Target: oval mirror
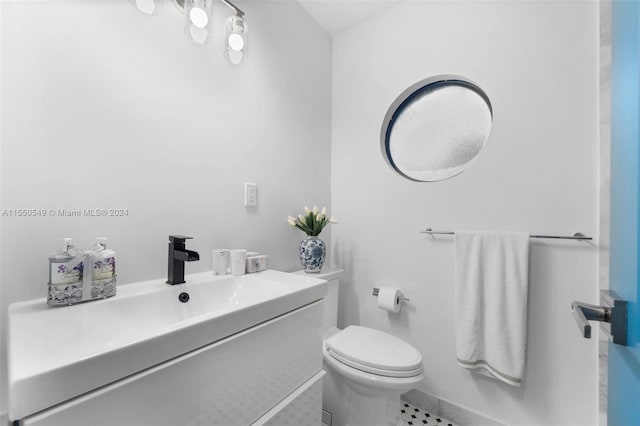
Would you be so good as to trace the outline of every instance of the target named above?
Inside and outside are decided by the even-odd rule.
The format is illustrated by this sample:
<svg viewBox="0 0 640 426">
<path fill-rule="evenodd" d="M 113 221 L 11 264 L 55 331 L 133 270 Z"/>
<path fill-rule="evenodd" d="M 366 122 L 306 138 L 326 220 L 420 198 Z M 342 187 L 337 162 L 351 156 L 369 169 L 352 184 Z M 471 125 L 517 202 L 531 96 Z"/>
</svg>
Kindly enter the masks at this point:
<svg viewBox="0 0 640 426">
<path fill-rule="evenodd" d="M 492 124 L 492 106 L 485 92 L 469 80 L 456 76 L 436 76 L 421 81 L 408 88 L 392 103 L 385 116 L 381 132 L 381 149 L 388 164 L 398 173 L 408 179 L 423 182 L 443 180 L 461 173 L 479 154 L 487 140 Z"/>
</svg>

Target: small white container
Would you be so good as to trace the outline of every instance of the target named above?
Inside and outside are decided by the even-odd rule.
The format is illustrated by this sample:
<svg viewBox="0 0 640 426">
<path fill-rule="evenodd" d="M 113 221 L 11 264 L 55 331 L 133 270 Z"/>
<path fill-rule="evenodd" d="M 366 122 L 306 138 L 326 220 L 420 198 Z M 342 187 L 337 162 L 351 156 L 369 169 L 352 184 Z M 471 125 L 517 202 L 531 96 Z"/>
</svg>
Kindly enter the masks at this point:
<svg viewBox="0 0 640 426">
<path fill-rule="evenodd" d="M 245 274 L 246 262 L 246 257 L 247 249 L 231 249 L 230 252 L 230 257 L 231 275 L 237 276 Z"/>
<path fill-rule="evenodd" d="M 214 274 L 219 275 L 225 275 L 229 267 L 230 255 L 230 249 L 212 249 L 213 266 L 213 270 Z"/>
</svg>

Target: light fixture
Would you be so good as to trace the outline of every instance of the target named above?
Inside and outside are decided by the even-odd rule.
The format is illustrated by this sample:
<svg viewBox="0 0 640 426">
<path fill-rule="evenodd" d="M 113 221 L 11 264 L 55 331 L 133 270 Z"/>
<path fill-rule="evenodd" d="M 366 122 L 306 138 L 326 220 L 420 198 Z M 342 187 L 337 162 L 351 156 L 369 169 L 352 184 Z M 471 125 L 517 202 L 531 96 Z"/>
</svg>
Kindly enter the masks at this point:
<svg viewBox="0 0 640 426">
<path fill-rule="evenodd" d="M 247 41 L 248 27 L 243 12 L 227 0 L 221 0 L 235 12 L 225 22 L 225 38 L 226 44 L 225 57 L 233 64 L 237 65 L 246 60 L 247 50 Z"/>
<path fill-rule="evenodd" d="M 145 14 L 150 15 L 157 15 L 163 12 L 163 0 L 130 0 L 130 2 L 136 9 Z"/>
<path fill-rule="evenodd" d="M 213 10 L 212 2 L 216 0 L 173 0 L 179 9 L 183 11 L 185 16 L 185 26 L 184 30 L 187 37 L 194 42 L 200 44 L 207 44 L 211 39 L 211 30 Z M 244 12 L 228 0 L 220 0 L 227 6 L 232 9 L 233 13 L 225 22 L 225 57 L 233 64 L 239 64 L 246 61 L 247 51 L 247 40 L 248 28 Z M 129 0 L 134 7 L 143 13 L 150 15 L 160 14 L 163 10 L 163 0 Z"/>
<path fill-rule="evenodd" d="M 188 38 L 199 44 L 206 44 L 210 39 L 211 31 L 209 26 L 212 20 L 212 4 L 213 0 L 182 0 L 182 4 L 185 17 L 185 33 Z M 177 4 L 181 4 L 179 0 Z"/>
</svg>

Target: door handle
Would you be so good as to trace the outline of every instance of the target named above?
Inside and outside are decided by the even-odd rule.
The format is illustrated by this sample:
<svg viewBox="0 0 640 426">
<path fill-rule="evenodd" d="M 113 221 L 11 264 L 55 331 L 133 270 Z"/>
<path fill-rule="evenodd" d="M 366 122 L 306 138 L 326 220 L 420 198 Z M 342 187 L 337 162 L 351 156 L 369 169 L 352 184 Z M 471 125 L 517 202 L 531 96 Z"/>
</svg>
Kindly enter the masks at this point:
<svg viewBox="0 0 640 426">
<path fill-rule="evenodd" d="M 588 304 L 580 302 L 574 301 L 571 305 L 573 316 L 584 338 L 591 338 L 591 326 L 588 321 L 590 320 L 606 322 L 610 322 L 611 314 L 611 309 L 606 307 Z"/>
<path fill-rule="evenodd" d="M 591 338 L 591 325 L 588 321 L 599 321 L 607 324 L 602 329 L 611 341 L 626 346 L 627 342 L 627 301 L 620 299 L 614 292 L 602 289 L 600 298 L 602 305 L 594 305 L 581 302 L 573 301 L 571 305 L 572 314 L 584 338 Z"/>
</svg>

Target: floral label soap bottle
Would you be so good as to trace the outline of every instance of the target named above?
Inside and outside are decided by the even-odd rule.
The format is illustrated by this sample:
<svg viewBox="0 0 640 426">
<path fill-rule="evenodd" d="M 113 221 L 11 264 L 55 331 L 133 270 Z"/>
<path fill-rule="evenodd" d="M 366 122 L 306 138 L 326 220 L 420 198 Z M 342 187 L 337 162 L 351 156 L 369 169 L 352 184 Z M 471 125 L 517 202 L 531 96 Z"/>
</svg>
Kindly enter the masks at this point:
<svg viewBox="0 0 640 426">
<path fill-rule="evenodd" d="M 47 303 L 51 305 L 63 305 L 81 301 L 83 296 L 83 291 L 84 256 L 81 251 L 74 249 L 71 238 L 64 238 L 62 247 L 60 252 L 49 257 L 49 287 Z"/>
<path fill-rule="evenodd" d="M 89 250 L 83 250 L 75 249 L 71 243 L 71 238 L 64 238 L 61 252 L 49 257 L 49 276 L 47 305 L 71 305 L 76 303 L 107 298 L 116 295 L 116 255 L 113 250 L 107 249 L 106 238 L 97 238 L 96 244 Z"/>
<path fill-rule="evenodd" d="M 112 297 L 116 292 L 116 252 L 107 248 L 107 238 L 103 237 L 96 238 L 96 244 L 90 256 L 90 264 L 92 269 L 91 274 L 91 299 Z"/>
</svg>

